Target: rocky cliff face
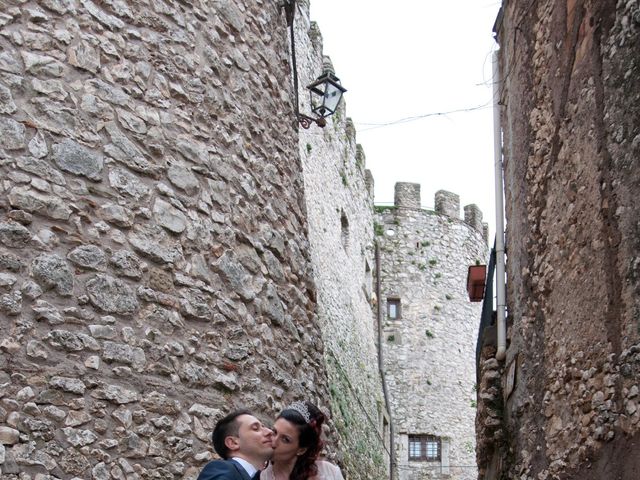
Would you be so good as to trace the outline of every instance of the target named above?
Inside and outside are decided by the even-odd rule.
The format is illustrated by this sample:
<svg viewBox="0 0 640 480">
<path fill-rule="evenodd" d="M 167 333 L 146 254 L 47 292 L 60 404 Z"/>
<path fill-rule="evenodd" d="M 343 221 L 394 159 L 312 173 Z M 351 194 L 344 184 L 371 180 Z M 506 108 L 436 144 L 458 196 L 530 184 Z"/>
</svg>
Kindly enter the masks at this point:
<svg viewBox="0 0 640 480">
<path fill-rule="evenodd" d="M 217 1 L 215 2 L 45 0 L 36 2 L 0 1 L 0 368 L 0 468 L 3 478 L 169 478 L 193 478 L 212 455 L 209 434 L 216 419 L 231 407 L 245 405 L 269 416 L 293 398 L 328 399 L 321 338 L 315 312 L 315 288 L 312 280 L 297 131 L 294 127 L 286 23 L 277 3 Z"/>
<path fill-rule="evenodd" d="M 509 436 L 509 449 L 502 452 L 504 478 L 538 479 L 557 478 L 638 478 L 638 435 L 640 415 L 638 408 L 639 293 L 638 266 L 640 255 L 637 194 L 640 190 L 640 172 L 636 162 L 640 140 L 640 123 L 638 70 L 640 23 L 640 8 L 636 2 L 551 1 L 530 3 L 504 1 L 502 21 L 498 23 L 501 61 L 507 219 L 507 271 L 511 345 L 507 357 L 507 366 L 515 362 L 515 389 L 506 402 L 504 420 Z"/>
</svg>

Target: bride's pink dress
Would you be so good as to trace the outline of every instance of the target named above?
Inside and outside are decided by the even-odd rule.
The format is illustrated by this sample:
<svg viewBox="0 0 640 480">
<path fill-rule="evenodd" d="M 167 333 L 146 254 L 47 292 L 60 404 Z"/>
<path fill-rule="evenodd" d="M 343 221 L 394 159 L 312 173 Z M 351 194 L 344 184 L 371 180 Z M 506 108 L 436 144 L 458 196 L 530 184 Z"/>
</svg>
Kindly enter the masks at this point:
<svg viewBox="0 0 640 480">
<path fill-rule="evenodd" d="M 329 462 L 322 460 L 317 460 L 316 465 L 318 468 L 317 476 L 313 477 L 313 480 L 344 480 L 339 467 Z M 260 480 L 275 480 L 273 473 L 271 463 L 267 468 L 261 472 Z"/>
</svg>

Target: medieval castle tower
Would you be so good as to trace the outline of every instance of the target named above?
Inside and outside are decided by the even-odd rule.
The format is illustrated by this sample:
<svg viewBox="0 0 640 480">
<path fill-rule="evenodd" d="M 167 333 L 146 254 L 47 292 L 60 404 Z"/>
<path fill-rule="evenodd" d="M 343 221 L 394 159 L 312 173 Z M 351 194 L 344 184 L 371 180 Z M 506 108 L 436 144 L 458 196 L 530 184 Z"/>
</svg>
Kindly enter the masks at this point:
<svg viewBox="0 0 640 480">
<path fill-rule="evenodd" d="M 487 246 L 483 233 L 482 214 L 475 205 L 466 206 L 464 222 L 459 217 L 459 199 L 457 195 L 443 191 L 436 192 L 435 211 L 421 209 L 420 185 L 407 183 L 396 183 L 394 207 L 380 209 L 375 219 L 380 247 L 380 275 L 384 321 L 383 354 L 395 432 L 396 461 L 400 480 L 449 477 L 462 480 L 476 479 L 474 422 L 475 416 L 475 346 L 480 316 L 480 303 L 470 303 L 466 289 L 467 266 L 486 262 Z"/>
</svg>

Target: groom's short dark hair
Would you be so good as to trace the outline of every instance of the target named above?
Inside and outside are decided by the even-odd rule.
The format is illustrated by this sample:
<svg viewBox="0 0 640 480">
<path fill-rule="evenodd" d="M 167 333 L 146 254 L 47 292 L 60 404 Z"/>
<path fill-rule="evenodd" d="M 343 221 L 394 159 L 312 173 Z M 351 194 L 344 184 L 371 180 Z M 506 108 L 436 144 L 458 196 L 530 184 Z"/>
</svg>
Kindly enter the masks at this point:
<svg viewBox="0 0 640 480">
<path fill-rule="evenodd" d="M 212 433 L 212 440 L 214 448 L 218 455 L 224 459 L 227 459 L 229 454 L 229 450 L 225 443 L 225 439 L 229 436 L 238 436 L 240 424 L 236 421 L 238 416 L 245 415 L 253 415 L 253 413 L 245 408 L 240 410 L 236 410 L 231 412 L 217 422 Z"/>
</svg>

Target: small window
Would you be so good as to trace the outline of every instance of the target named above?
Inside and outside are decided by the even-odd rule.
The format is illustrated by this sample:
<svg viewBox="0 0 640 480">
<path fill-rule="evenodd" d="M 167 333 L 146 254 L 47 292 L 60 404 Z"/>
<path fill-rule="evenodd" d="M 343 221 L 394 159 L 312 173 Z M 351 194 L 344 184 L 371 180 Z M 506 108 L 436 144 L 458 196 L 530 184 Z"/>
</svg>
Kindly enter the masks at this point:
<svg viewBox="0 0 640 480">
<path fill-rule="evenodd" d="M 387 301 L 387 315 L 389 320 L 395 320 L 400 318 L 400 299 L 394 298 L 388 298 Z"/>
<path fill-rule="evenodd" d="M 368 263 L 365 259 L 365 274 L 363 288 L 367 300 L 371 300 L 373 278 L 371 270 Z"/>
<path fill-rule="evenodd" d="M 348 248 L 349 240 L 349 222 L 346 214 L 342 210 L 341 217 L 341 239 L 342 245 L 345 250 Z"/>
<path fill-rule="evenodd" d="M 431 435 L 409 435 L 409 460 L 416 461 L 441 461 L 441 441 L 439 437 Z"/>
</svg>

